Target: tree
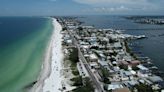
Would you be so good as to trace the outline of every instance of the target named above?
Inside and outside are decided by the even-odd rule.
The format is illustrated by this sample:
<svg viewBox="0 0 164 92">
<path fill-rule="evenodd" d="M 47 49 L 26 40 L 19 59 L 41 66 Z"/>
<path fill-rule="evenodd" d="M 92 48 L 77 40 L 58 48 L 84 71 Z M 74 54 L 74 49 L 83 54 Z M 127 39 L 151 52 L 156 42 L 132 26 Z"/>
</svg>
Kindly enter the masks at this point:
<svg viewBox="0 0 164 92">
<path fill-rule="evenodd" d="M 77 87 L 77 88 L 71 91 L 75 92 L 94 92 L 94 88 L 92 83 L 90 79 L 89 78 L 85 78 L 83 79 L 85 82 L 86 83 L 82 86 Z"/>
<path fill-rule="evenodd" d="M 70 52 L 69 60 L 73 63 L 71 64 L 76 65 L 77 62 L 79 62 L 78 51 L 78 49 L 77 48 L 73 48 L 71 54 Z"/>
<path fill-rule="evenodd" d="M 134 86 L 137 88 L 138 92 L 153 92 L 152 88 L 149 86 L 145 84 L 141 84 Z"/>
<path fill-rule="evenodd" d="M 74 86 L 83 86 L 82 77 L 83 76 L 80 76 L 73 78 L 70 80 L 74 82 L 73 85 Z"/>
<path fill-rule="evenodd" d="M 104 83 L 109 84 L 111 83 L 108 77 L 109 77 L 109 73 L 107 69 L 105 68 L 103 68 L 101 69 L 103 80 Z"/>
<path fill-rule="evenodd" d="M 80 31 L 82 31 L 84 29 L 81 27 L 76 28 Z"/>
<path fill-rule="evenodd" d="M 65 27 L 62 28 L 63 31 L 68 29 Z"/>
</svg>

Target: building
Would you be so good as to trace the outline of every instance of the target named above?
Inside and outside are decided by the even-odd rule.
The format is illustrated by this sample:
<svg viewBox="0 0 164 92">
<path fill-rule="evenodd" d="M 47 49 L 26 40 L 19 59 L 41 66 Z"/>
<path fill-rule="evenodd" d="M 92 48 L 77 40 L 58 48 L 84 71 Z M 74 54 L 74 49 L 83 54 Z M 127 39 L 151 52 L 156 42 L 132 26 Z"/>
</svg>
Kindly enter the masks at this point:
<svg viewBox="0 0 164 92">
<path fill-rule="evenodd" d="M 98 62 L 98 57 L 94 54 L 90 54 L 89 58 L 90 60 L 90 62 Z"/>
<path fill-rule="evenodd" d="M 113 91 L 111 92 L 132 92 L 127 88 L 120 88 L 116 89 Z"/>
<path fill-rule="evenodd" d="M 100 67 L 97 62 L 91 62 L 89 63 L 91 68 L 92 69 L 96 69 L 100 68 Z"/>
<path fill-rule="evenodd" d="M 132 61 L 128 61 L 131 66 L 134 67 L 135 67 L 141 63 L 140 61 L 136 60 Z"/>
<path fill-rule="evenodd" d="M 151 76 L 148 78 L 151 82 L 155 83 L 162 82 L 164 80 L 160 77 L 158 76 L 153 75 L 155 76 Z"/>
<path fill-rule="evenodd" d="M 124 87 L 120 84 L 109 84 L 107 90 L 114 90 L 119 89 Z"/>
</svg>

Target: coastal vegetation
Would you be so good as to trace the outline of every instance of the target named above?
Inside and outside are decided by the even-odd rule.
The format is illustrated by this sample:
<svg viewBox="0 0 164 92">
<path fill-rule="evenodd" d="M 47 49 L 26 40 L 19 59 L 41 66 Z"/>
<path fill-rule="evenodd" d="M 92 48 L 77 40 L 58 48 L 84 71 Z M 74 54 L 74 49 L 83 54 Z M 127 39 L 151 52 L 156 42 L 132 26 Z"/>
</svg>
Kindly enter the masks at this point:
<svg viewBox="0 0 164 92">
<path fill-rule="evenodd" d="M 109 71 L 105 68 L 101 68 L 102 78 L 103 76 L 103 82 L 106 84 L 110 84 L 111 83 L 109 79 Z"/>
<path fill-rule="evenodd" d="M 133 58 L 137 60 L 137 56 L 133 53 L 128 44 L 129 43 L 128 40 L 125 40 L 124 42 L 127 53 L 129 53 Z"/>
<path fill-rule="evenodd" d="M 78 76 L 79 75 L 79 71 L 77 69 L 77 62 L 79 62 L 78 51 L 78 49 L 76 48 L 71 48 L 71 53 L 70 51 L 69 59 L 71 63 L 71 70 L 73 75 Z"/>
<path fill-rule="evenodd" d="M 77 64 L 79 61 L 78 53 L 78 49 L 76 48 L 71 48 L 71 53 L 70 51 L 69 59 L 71 62 L 71 68 L 72 74 L 75 76 L 71 79 L 69 79 L 73 82 L 72 85 L 73 86 L 77 87 L 71 91 L 73 92 L 94 92 L 94 89 L 92 84 L 90 83 L 92 83 L 89 78 L 82 78 L 82 77 L 79 73 L 78 69 L 77 68 Z"/>
<path fill-rule="evenodd" d="M 152 88 L 150 88 L 152 87 L 145 84 L 138 84 L 140 85 L 135 85 L 135 87 L 138 91 L 139 92 L 154 92 Z"/>
<path fill-rule="evenodd" d="M 75 92 L 94 92 L 94 88 L 92 83 L 90 79 L 91 78 L 86 78 L 88 77 L 84 78 L 83 79 L 83 84 L 77 87 L 77 88 L 71 91 Z"/>
<path fill-rule="evenodd" d="M 75 77 L 70 80 L 73 81 L 73 86 L 82 86 L 83 84 L 82 80 L 82 76 L 79 76 L 79 75 Z"/>
<path fill-rule="evenodd" d="M 63 31 L 67 30 L 67 27 L 63 27 L 62 29 Z"/>
<path fill-rule="evenodd" d="M 76 28 L 80 31 L 82 31 L 84 29 L 81 27 Z"/>
<path fill-rule="evenodd" d="M 69 56 L 69 60 L 71 61 L 71 65 L 75 66 L 77 63 L 78 61 L 79 63 L 78 53 L 78 49 L 76 48 L 72 48 L 72 50 Z"/>
</svg>

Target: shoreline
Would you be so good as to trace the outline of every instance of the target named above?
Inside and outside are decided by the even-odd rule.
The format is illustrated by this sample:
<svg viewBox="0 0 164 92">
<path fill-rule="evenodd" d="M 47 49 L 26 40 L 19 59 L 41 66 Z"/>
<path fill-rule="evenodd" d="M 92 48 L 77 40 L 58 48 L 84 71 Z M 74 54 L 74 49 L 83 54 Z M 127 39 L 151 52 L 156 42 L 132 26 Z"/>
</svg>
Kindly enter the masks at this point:
<svg viewBox="0 0 164 92">
<path fill-rule="evenodd" d="M 51 39 L 48 46 L 47 47 L 46 53 L 44 57 L 44 59 L 41 70 L 40 74 L 36 82 L 32 88 L 31 88 L 30 92 L 46 92 L 48 90 L 55 90 L 51 88 L 48 88 L 50 84 L 54 84 L 53 83 L 53 82 L 51 78 L 53 75 L 54 79 L 56 75 L 57 74 L 60 79 L 60 72 L 61 71 L 57 71 L 55 72 L 54 68 L 56 65 L 59 69 L 58 70 L 62 69 L 61 68 L 61 62 L 63 57 L 62 56 L 62 49 L 61 45 L 59 45 L 62 41 L 62 34 L 60 34 L 61 29 L 62 31 L 62 26 L 59 24 L 55 18 L 52 18 L 52 22 L 54 29 L 53 27 L 53 32 L 51 38 L 49 39 Z M 59 79 L 55 79 L 58 80 L 58 82 L 61 86 L 61 80 Z M 57 87 L 60 85 L 55 85 L 55 86 L 50 86 L 54 88 L 56 86 Z M 61 56 L 54 55 L 57 54 Z M 54 75 L 53 73 L 55 73 L 55 76 Z M 55 92 L 57 92 L 56 90 Z M 55 84 L 55 81 L 54 83 Z"/>
<path fill-rule="evenodd" d="M 44 81 L 43 92 L 60 92 L 59 88 L 60 90 L 62 86 L 61 72 L 62 66 L 63 55 L 62 48 L 62 34 L 60 33 L 62 29 L 62 26 L 58 23 L 56 19 L 53 19 L 54 31 L 54 35 L 52 37 L 52 51 L 51 70 L 50 76 Z"/>
</svg>

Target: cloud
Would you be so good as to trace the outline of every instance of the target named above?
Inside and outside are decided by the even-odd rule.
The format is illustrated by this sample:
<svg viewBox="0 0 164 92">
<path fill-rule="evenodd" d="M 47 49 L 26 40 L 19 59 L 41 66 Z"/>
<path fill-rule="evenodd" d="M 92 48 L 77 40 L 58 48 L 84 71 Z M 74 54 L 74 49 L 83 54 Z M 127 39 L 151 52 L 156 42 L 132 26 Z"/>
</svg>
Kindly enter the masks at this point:
<svg viewBox="0 0 164 92">
<path fill-rule="evenodd" d="M 73 0 L 74 2 L 88 5 L 92 8 L 86 9 L 83 11 L 88 12 L 86 11 L 91 12 L 98 12 L 102 13 L 100 12 L 106 13 L 123 12 L 123 13 L 126 12 L 148 12 L 159 11 L 164 10 L 164 8 L 162 4 L 163 2 L 164 4 L 164 0 Z"/>
<path fill-rule="evenodd" d="M 49 0 L 52 2 L 56 2 L 58 0 Z"/>
<path fill-rule="evenodd" d="M 125 11 L 130 11 L 131 9 L 124 6 L 119 6 L 121 7 L 104 7 L 94 8 L 93 10 L 97 12 L 112 12 Z"/>
<path fill-rule="evenodd" d="M 85 4 L 95 7 L 103 7 L 101 6 L 108 7 L 119 7 L 123 5 L 123 6 L 135 8 L 146 7 L 155 8 L 160 7 L 160 8 L 164 6 L 160 3 L 164 3 L 164 0 L 72 0 L 78 3 Z"/>
<path fill-rule="evenodd" d="M 148 0 L 73 0 L 76 2 L 85 4 L 96 5 L 110 4 L 138 4 L 141 3 L 139 4 L 146 3 L 148 2 Z"/>
<path fill-rule="evenodd" d="M 99 7 L 89 8 L 82 11 L 87 12 L 91 12 L 104 13 L 109 13 L 122 12 L 128 12 L 133 10 L 135 9 L 128 8 L 122 5 L 123 6 L 115 7 Z"/>
</svg>

